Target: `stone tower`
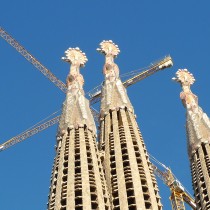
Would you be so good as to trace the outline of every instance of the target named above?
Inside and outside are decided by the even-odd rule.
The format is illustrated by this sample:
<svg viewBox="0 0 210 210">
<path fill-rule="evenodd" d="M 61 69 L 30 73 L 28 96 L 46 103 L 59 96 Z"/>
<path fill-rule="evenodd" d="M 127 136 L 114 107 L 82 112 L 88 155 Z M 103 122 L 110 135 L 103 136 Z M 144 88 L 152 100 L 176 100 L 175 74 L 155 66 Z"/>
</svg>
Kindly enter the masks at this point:
<svg viewBox="0 0 210 210">
<path fill-rule="evenodd" d="M 103 165 L 112 207 L 113 210 L 144 210 L 148 209 L 153 210 L 161 210 L 162 206 L 160 202 L 160 198 L 157 185 L 142 136 L 137 124 L 134 114 L 133 109 L 128 97 L 125 89 L 119 77 L 119 68 L 114 62 L 114 58 L 119 54 L 120 50 L 112 41 L 103 41 L 97 50 L 105 55 L 105 64 L 103 70 L 105 78 L 102 89 L 102 93 L 100 119 L 100 136 L 99 149 Z"/>
<path fill-rule="evenodd" d="M 66 56 L 63 59 L 71 64 L 70 72 L 67 78 L 67 92 L 66 99 L 64 103 L 57 136 L 56 156 L 54 162 L 51 179 L 51 185 L 49 197 L 48 210 L 94 210 L 98 209 L 103 210 L 109 210 L 110 208 L 109 200 L 102 167 L 96 142 L 96 130 L 93 118 L 89 106 L 89 101 L 84 96 L 83 86 L 84 82 L 83 77 L 80 73 L 79 69 L 86 63 L 87 59 L 84 53 L 83 53 L 77 48 L 70 48 L 65 52 Z"/>
<path fill-rule="evenodd" d="M 192 74 L 186 69 L 182 69 L 177 71 L 176 75 L 177 77 L 172 79 L 181 84 L 183 90 L 180 95 L 183 104 L 186 109 L 186 125 L 188 150 L 188 154 L 191 166 L 192 180 L 197 208 L 197 210 L 205 210 L 210 209 L 210 121 L 208 117 L 198 105 L 198 97 L 192 93 L 190 87 L 194 82 L 195 80 Z"/>
</svg>

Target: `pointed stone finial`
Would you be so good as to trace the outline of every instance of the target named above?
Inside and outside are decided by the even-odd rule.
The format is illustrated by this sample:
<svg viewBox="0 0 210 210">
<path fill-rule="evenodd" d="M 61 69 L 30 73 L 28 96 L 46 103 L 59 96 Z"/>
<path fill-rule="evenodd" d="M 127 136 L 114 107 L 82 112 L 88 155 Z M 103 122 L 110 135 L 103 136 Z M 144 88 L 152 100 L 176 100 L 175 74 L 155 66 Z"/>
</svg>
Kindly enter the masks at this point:
<svg viewBox="0 0 210 210">
<path fill-rule="evenodd" d="M 180 83 L 183 86 L 191 86 L 195 81 L 195 79 L 192 73 L 191 73 L 186 69 L 179 69 L 176 73 L 176 77 L 172 78 L 172 80 L 173 80 Z"/>
<path fill-rule="evenodd" d="M 100 43 L 100 48 L 97 48 L 97 51 L 105 55 L 105 64 L 103 68 L 103 72 L 107 79 L 114 81 L 115 79 L 119 77 L 119 69 L 117 65 L 114 61 L 114 58 L 116 58 L 120 51 L 118 47 L 118 45 L 114 44 L 112 40 L 105 41 L 105 40 Z"/>
<path fill-rule="evenodd" d="M 62 57 L 62 61 L 63 60 L 70 63 L 74 65 L 76 64 L 80 66 L 80 67 L 84 67 L 85 64 L 88 60 L 84 52 L 83 52 L 77 47 L 75 48 L 68 48 L 65 52 L 66 57 Z"/>
<path fill-rule="evenodd" d="M 201 146 L 201 144 L 205 143 L 206 145 L 206 142 L 210 144 L 210 120 L 206 113 L 205 114 L 200 106 L 199 107 L 198 101 L 198 97 L 191 91 L 190 87 L 195 81 L 195 79 L 193 75 L 186 69 L 179 69 L 176 73 L 176 77 L 171 79 L 181 84 L 182 88 L 182 92 L 180 93 L 180 97 L 184 106 L 186 109 L 186 126 L 188 141 L 188 150 L 189 158 L 191 159 L 195 153 Z"/>
<path fill-rule="evenodd" d="M 129 111 L 133 112 L 133 108 L 127 95 L 125 88 L 122 83 L 119 76 L 119 69 L 118 65 L 114 62 L 114 58 L 116 58 L 120 51 L 118 47 L 118 45 L 114 44 L 112 40 L 105 41 L 105 40 L 100 43 L 100 47 L 96 50 L 105 55 L 105 63 L 103 67 L 103 73 L 105 77 L 105 80 L 103 84 L 102 92 L 103 98 L 102 96 L 101 109 L 101 119 L 103 119 L 105 115 L 107 115 L 108 114 L 110 110 L 115 110 L 124 109 L 126 106 Z"/>
<path fill-rule="evenodd" d="M 68 129 L 67 128 L 71 129 L 76 128 L 87 126 L 88 129 L 94 131 L 96 134 L 96 130 L 94 120 L 89 107 L 89 103 L 85 96 L 83 88 L 84 83 L 84 79 L 82 75 L 81 73 L 80 75 L 80 67 L 84 67 L 85 63 L 87 62 L 87 58 L 85 54 L 78 48 L 70 48 L 65 51 L 65 55 L 66 56 L 61 59 L 71 64 L 70 69 L 70 71 L 67 77 L 67 88 L 66 99 L 63 105 L 62 115 L 60 120 L 59 127 L 59 135 L 63 135 Z"/>
<path fill-rule="evenodd" d="M 193 94 L 190 88 L 190 87 L 195 81 L 195 79 L 192 73 L 191 73 L 186 69 L 179 69 L 176 73 L 176 77 L 171 79 L 181 84 L 183 90 L 180 94 L 180 97 L 185 108 L 186 106 L 187 110 L 195 112 L 198 110 L 198 100 L 197 96 Z"/>
<path fill-rule="evenodd" d="M 97 48 L 97 52 L 98 51 L 103 54 L 106 55 L 113 56 L 114 58 L 117 57 L 117 56 L 120 52 L 118 45 L 114 44 L 112 40 L 105 40 L 100 43 L 100 48 Z"/>
<path fill-rule="evenodd" d="M 67 77 L 67 85 L 68 87 L 72 84 L 74 80 L 78 80 L 76 81 L 79 82 L 81 88 L 83 87 L 84 81 L 83 77 L 80 73 L 80 67 L 84 67 L 84 66 L 88 59 L 87 58 L 84 52 L 83 52 L 77 47 L 75 48 L 70 48 L 65 51 L 65 53 L 66 57 L 62 57 L 62 61 L 63 60 L 71 64 L 70 71 Z"/>
</svg>

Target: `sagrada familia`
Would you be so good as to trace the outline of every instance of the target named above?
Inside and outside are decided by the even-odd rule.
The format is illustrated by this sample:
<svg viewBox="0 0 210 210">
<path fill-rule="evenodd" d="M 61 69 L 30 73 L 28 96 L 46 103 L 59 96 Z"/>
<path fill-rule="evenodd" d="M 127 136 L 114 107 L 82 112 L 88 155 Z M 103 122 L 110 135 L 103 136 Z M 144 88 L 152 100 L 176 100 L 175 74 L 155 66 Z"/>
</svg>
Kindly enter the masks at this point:
<svg viewBox="0 0 210 210">
<path fill-rule="evenodd" d="M 124 87 L 119 77 L 119 69 L 114 60 L 120 52 L 119 48 L 111 41 L 102 41 L 98 50 L 105 56 L 105 63 L 103 69 L 104 79 L 102 91 L 100 114 L 100 132 L 98 142 L 96 139 L 96 128 L 92 114 L 89 105 L 89 101 L 85 98 L 83 89 L 84 81 L 83 77 L 80 73 L 80 67 L 84 66 L 87 60 L 86 55 L 78 48 L 69 48 L 65 53 L 66 55 L 65 60 L 71 64 L 70 71 L 67 77 L 67 86 L 68 88 L 59 125 L 57 137 L 56 154 L 52 172 L 48 206 L 48 210 L 162 210 L 162 206 L 156 179 L 148 155 L 146 147 L 134 114 L 134 110 Z M 174 80 L 181 84 L 182 90 L 180 96 L 183 104 L 186 109 L 186 126 L 188 145 L 188 153 L 192 174 L 192 180 L 197 210 L 205 210 L 210 209 L 210 120 L 198 104 L 198 97 L 192 93 L 190 87 L 195 80 L 192 74 L 185 69 L 177 71 Z"/>
</svg>

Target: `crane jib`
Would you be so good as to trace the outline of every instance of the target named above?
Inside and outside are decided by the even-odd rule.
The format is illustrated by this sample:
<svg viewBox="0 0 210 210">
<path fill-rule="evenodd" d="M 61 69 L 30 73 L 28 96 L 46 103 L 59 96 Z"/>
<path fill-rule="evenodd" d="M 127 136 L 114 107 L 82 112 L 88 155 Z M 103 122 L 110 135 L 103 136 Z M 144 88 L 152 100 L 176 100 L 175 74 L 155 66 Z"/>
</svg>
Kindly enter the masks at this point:
<svg viewBox="0 0 210 210">
<path fill-rule="evenodd" d="M 65 84 L 60 80 L 49 70 L 43 65 L 31 54 L 22 46 L 10 35 L 1 27 L 0 28 L 0 36 L 6 41 L 14 48 L 27 60 L 33 65 L 45 76 L 55 85 L 65 93 L 66 93 L 67 88 Z"/>
</svg>

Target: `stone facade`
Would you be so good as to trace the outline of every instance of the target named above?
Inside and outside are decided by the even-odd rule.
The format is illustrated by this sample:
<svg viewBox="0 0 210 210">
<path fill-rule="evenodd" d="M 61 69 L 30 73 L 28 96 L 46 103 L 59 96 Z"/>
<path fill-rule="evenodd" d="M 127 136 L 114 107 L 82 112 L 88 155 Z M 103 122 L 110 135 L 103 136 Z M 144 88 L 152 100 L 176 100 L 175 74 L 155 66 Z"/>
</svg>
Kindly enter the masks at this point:
<svg viewBox="0 0 210 210">
<path fill-rule="evenodd" d="M 114 63 L 114 59 L 119 52 L 118 46 L 111 41 L 103 41 L 100 45 L 99 51 L 104 54 L 106 59 L 103 71 L 105 76 L 105 79 L 102 90 L 101 109 L 100 137 L 99 148 L 107 182 L 107 187 L 110 195 L 111 205 L 113 210 L 144 210 L 148 209 L 153 210 L 161 210 L 162 208 L 158 189 L 155 177 L 149 160 L 144 142 L 133 112 L 133 108 L 130 102 L 125 89 L 119 77 L 119 67 Z"/>
<path fill-rule="evenodd" d="M 49 197 L 48 210 L 106 210 L 110 210 L 109 199 L 105 179 L 96 141 L 96 130 L 92 114 L 90 110 L 88 101 L 84 96 L 83 86 L 84 82 L 83 78 L 79 71 L 79 69 L 87 60 L 85 55 L 77 48 L 75 48 L 66 50 L 66 56 L 64 60 L 71 63 L 71 67 L 70 72 L 67 78 L 67 86 L 68 88 L 65 102 L 64 102 L 62 114 L 59 125 L 57 140 L 56 155 L 54 162 L 51 179 L 51 184 Z"/>
<path fill-rule="evenodd" d="M 193 76 L 187 69 L 183 69 L 176 72 L 177 77 L 173 79 L 181 84 L 183 90 L 180 95 L 183 104 L 186 109 L 186 126 L 188 145 L 188 154 L 190 162 L 191 167 L 192 179 L 192 183 L 193 185 L 196 204 L 198 210 L 205 210 L 210 209 L 210 121 L 207 115 L 206 115 L 198 104 L 198 97 L 191 92 L 190 86 L 193 84 L 195 80 Z"/>
</svg>

